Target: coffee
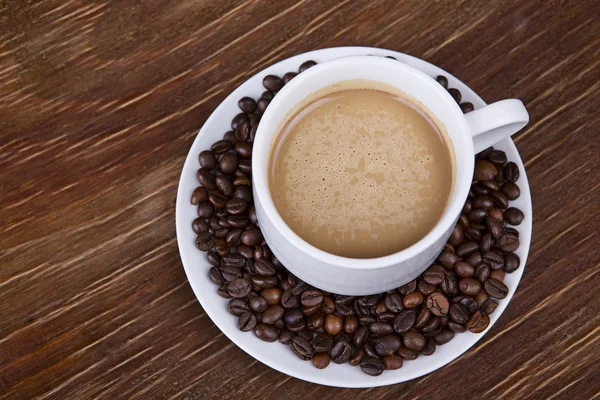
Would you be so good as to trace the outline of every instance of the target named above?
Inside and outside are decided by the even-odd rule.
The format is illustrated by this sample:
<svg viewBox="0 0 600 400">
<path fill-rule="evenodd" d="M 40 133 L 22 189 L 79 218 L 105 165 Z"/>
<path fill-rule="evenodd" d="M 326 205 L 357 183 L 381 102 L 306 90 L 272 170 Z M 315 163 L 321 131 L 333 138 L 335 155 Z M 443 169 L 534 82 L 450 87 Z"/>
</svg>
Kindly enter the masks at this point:
<svg viewBox="0 0 600 400">
<path fill-rule="evenodd" d="M 436 122 L 413 100 L 402 94 L 367 81 L 349 81 L 322 90 L 305 101 L 282 126 L 272 149 L 269 162 L 269 187 L 277 210 L 289 227 L 303 239 L 321 250 L 340 256 L 355 258 L 371 258 L 385 256 L 402 250 L 414 244 L 430 232 L 442 215 L 450 197 L 454 178 L 454 169 L 451 146 Z"/>
</svg>

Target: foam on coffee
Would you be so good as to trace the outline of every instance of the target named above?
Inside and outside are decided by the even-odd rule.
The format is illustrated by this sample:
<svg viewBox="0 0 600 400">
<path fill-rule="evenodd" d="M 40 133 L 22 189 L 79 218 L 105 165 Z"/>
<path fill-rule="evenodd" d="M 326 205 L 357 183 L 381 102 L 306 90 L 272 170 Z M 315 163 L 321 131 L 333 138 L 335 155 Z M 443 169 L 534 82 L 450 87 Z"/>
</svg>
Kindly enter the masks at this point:
<svg viewBox="0 0 600 400">
<path fill-rule="evenodd" d="M 453 182 L 453 161 L 447 142 L 437 126 L 428 115 L 405 97 L 382 90 L 338 87 L 322 93 L 287 120 L 276 141 L 271 156 L 269 185 L 276 208 L 288 226 L 302 238 L 320 249 L 333 254 L 355 258 L 370 258 L 388 255 L 409 247 L 427 234 L 441 217 L 450 196 Z"/>
</svg>

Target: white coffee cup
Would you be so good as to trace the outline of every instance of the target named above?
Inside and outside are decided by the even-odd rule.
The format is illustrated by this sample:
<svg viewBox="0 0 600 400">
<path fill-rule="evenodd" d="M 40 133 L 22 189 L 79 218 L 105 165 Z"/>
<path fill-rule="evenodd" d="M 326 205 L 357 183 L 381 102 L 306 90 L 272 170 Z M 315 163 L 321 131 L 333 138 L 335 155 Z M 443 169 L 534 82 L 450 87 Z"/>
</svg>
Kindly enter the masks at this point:
<svg viewBox="0 0 600 400">
<path fill-rule="evenodd" d="M 295 77 L 273 99 L 262 117 L 254 142 L 252 163 L 254 200 L 257 216 L 261 230 L 271 250 L 287 269 L 302 280 L 318 288 L 339 294 L 354 295 L 363 295 L 383 292 L 400 286 L 415 278 L 434 261 L 443 248 L 457 221 L 468 194 L 474 170 L 474 154 L 519 131 L 529 122 L 529 116 L 522 102 L 516 99 L 502 100 L 464 115 L 456 102 L 444 88 L 431 77 L 416 69 L 399 61 L 373 56 L 354 56 L 340 58 L 316 65 Z M 396 88 L 420 102 L 444 127 L 453 146 L 455 155 L 455 181 L 450 200 L 440 220 L 428 234 L 412 246 L 387 256 L 369 259 L 355 259 L 337 256 L 318 249 L 302 239 L 285 223 L 275 207 L 268 185 L 269 156 L 271 148 L 283 123 L 290 117 L 290 111 L 312 93 L 338 82 L 349 80 L 370 80 Z"/>
</svg>

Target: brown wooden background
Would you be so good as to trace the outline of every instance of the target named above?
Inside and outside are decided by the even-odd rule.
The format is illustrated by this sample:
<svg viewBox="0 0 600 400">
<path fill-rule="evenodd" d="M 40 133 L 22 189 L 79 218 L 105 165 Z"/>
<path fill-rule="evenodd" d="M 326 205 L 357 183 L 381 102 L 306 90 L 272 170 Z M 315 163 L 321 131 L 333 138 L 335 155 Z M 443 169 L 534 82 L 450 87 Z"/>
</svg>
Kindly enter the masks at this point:
<svg viewBox="0 0 600 400">
<path fill-rule="evenodd" d="M 0 1 L 0 398 L 234 398 L 479 399 L 587 399 L 600 397 L 600 178 L 600 94 L 600 26 L 598 1 L 368 1 L 118 0 L 113 2 L 82 0 Z M 278 60 L 309 50 L 340 45 L 368 45 L 403 51 L 437 64 L 462 79 L 489 102 L 513 96 L 523 99 L 531 115 L 531 124 L 515 140 L 525 162 L 533 193 L 534 231 L 528 265 L 518 291 L 501 319 L 477 346 L 451 364 L 427 376 L 394 386 L 364 390 L 333 389 L 293 379 L 257 362 L 230 342 L 206 316 L 189 287 L 178 254 L 174 225 L 174 204 L 179 173 L 194 136 L 212 111 L 229 92 L 255 72 Z"/>
</svg>

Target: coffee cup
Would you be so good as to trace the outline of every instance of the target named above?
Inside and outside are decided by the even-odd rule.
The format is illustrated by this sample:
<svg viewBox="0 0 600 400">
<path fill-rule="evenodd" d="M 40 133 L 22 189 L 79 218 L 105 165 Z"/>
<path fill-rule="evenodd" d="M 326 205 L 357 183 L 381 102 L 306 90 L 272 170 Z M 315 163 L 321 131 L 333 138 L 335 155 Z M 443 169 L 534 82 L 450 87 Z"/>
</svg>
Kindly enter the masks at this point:
<svg viewBox="0 0 600 400">
<path fill-rule="evenodd" d="M 317 65 L 297 76 L 282 89 L 272 101 L 262 117 L 254 142 L 252 163 L 254 200 L 258 221 L 264 237 L 273 253 L 288 270 L 304 281 L 318 288 L 335 293 L 349 295 L 364 295 L 383 292 L 400 286 L 414 279 L 433 263 L 444 247 L 458 219 L 469 192 L 474 170 L 474 157 L 476 153 L 519 131 L 529 122 L 529 116 L 521 101 L 516 99 L 503 100 L 465 114 L 449 93 L 431 77 L 408 65 L 394 60 L 372 56 L 351 56 L 328 61 Z M 301 102 L 311 95 L 329 86 L 352 80 L 370 81 L 397 89 L 419 102 L 443 127 L 454 153 L 454 182 L 449 200 L 439 221 L 422 239 L 401 251 L 381 257 L 364 259 L 343 257 L 323 251 L 304 240 L 287 225 L 276 208 L 269 187 L 269 157 L 281 127 Z"/>
</svg>

